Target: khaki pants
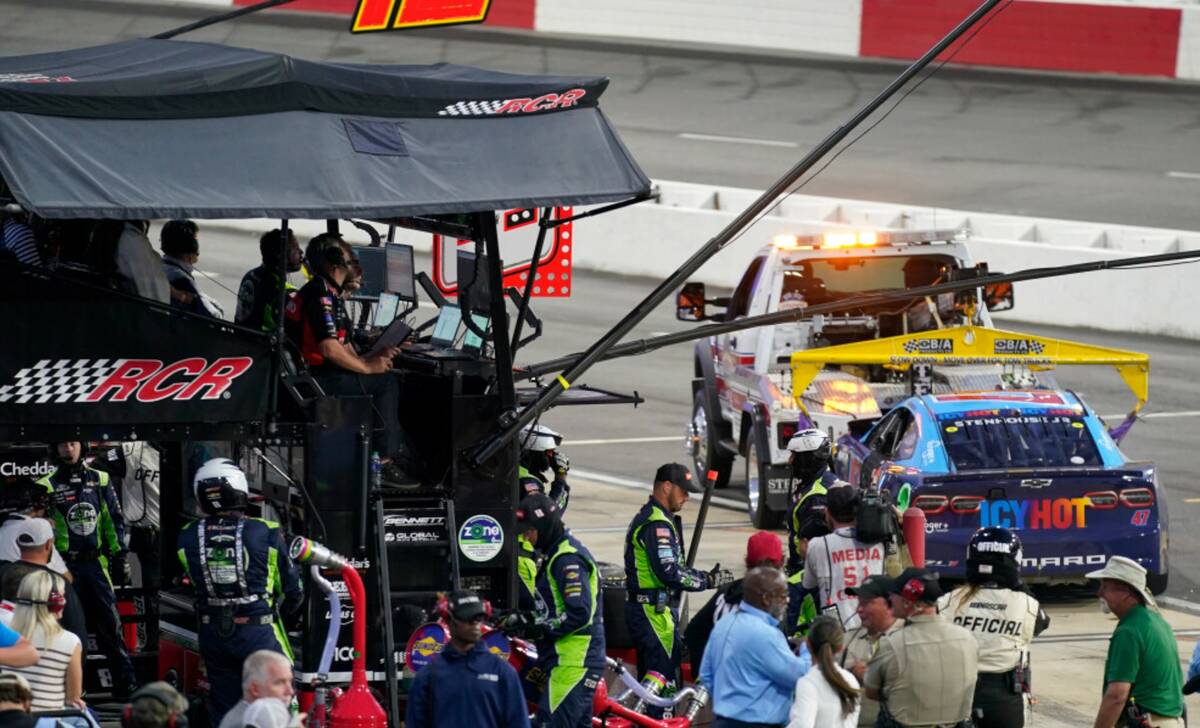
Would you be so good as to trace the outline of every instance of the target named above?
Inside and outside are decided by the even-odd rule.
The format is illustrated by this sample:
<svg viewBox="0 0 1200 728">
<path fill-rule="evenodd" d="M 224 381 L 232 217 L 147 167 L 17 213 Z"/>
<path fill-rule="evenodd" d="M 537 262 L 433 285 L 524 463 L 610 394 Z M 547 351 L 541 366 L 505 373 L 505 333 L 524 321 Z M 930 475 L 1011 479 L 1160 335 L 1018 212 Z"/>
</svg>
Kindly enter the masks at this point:
<svg viewBox="0 0 1200 728">
<path fill-rule="evenodd" d="M 1150 714 L 1150 725 L 1154 728 L 1184 728 L 1184 720 L 1180 717 L 1167 717 L 1154 714 Z"/>
</svg>

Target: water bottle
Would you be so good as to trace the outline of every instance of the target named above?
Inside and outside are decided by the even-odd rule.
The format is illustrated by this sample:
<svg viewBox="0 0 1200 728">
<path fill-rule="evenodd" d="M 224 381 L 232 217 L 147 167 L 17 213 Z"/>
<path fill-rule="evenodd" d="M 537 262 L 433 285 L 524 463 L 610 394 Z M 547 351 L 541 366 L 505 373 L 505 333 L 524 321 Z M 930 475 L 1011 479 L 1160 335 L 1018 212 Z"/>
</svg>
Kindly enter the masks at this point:
<svg viewBox="0 0 1200 728">
<path fill-rule="evenodd" d="M 370 461 L 370 484 L 372 488 L 377 489 L 381 487 L 382 483 L 382 465 L 378 451 L 372 451 Z"/>
</svg>

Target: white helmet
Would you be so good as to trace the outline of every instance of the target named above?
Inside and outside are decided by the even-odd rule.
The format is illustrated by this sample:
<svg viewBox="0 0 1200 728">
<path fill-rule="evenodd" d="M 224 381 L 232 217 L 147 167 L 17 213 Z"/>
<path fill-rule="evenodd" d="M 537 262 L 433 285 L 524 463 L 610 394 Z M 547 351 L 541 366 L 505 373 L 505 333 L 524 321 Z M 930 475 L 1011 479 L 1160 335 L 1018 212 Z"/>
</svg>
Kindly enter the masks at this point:
<svg viewBox="0 0 1200 728">
<path fill-rule="evenodd" d="M 531 425 L 522 428 L 519 438 L 522 451 L 543 452 L 550 450 L 556 450 L 561 444 L 564 437 L 545 425 Z"/>
<path fill-rule="evenodd" d="M 794 434 L 787 444 L 786 449 L 791 452 L 798 453 L 805 453 L 814 452 L 828 447 L 829 439 L 825 432 L 818 429 L 811 428 L 802 430 Z"/>
<path fill-rule="evenodd" d="M 248 502 L 249 494 L 248 482 L 244 473 L 233 461 L 227 458 L 215 458 L 207 461 L 197 470 L 193 484 L 195 497 L 202 510 L 212 513 L 230 510 L 238 510 L 244 508 Z"/>
</svg>

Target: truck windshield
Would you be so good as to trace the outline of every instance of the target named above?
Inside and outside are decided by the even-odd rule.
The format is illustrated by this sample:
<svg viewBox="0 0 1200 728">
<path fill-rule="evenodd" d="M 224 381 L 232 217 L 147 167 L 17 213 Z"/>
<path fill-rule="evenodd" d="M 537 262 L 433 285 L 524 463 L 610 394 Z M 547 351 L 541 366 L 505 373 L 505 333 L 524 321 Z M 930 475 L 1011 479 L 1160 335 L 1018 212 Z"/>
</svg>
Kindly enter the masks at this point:
<svg viewBox="0 0 1200 728">
<path fill-rule="evenodd" d="M 801 299 L 809 305 L 829 302 L 869 291 L 890 290 L 929 285 L 944 281 L 948 270 L 957 266 L 954 257 L 943 255 L 913 255 L 909 256 L 870 256 L 791 260 L 784 272 L 781 300 Z"/>
<path fill-rule="evenodd" d="M 1000 468 L 1101 465 L 1099 450 L 1080 415 L 1050 414 L 1027 410 L 994 410 L 983 413 L 953 414 L 939 418 L 939 426 L 949 457 L 958 471 Z"/>
</svg>

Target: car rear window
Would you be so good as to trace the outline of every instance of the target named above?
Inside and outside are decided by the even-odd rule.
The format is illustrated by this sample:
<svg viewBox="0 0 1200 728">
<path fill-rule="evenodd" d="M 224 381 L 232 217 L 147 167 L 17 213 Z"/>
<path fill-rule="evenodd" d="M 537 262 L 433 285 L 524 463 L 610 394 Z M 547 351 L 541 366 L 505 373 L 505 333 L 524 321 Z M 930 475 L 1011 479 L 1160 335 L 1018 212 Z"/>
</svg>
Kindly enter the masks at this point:
<svg viewBox="0 0 1200 728">
<path fill-rule="evenodd" d="M 947 415 L 939 418 L 940 429 L 950 459 L 958 471 L 997 468 L 1101 465 L 1100 453 L 1081 416 L 1074 414 L 1045 413 L 1019 410 L 993 411 Z"/>
</svg>

